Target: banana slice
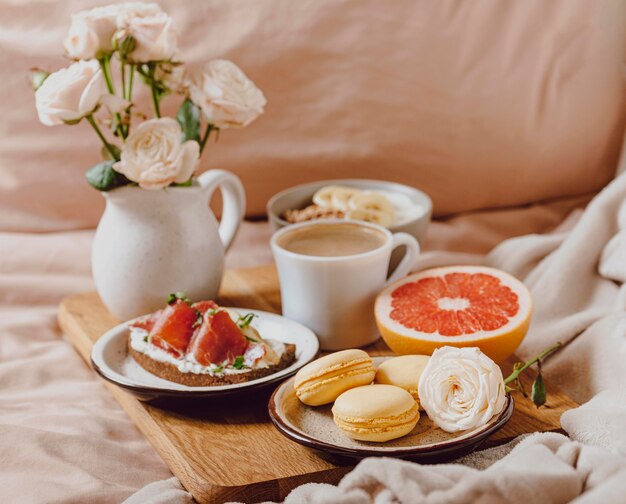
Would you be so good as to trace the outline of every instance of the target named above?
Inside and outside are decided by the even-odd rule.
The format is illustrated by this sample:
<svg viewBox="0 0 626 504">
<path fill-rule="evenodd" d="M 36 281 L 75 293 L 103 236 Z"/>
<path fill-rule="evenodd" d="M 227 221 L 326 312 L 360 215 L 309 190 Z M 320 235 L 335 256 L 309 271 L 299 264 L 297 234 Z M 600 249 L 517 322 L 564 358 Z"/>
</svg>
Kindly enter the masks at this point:
<svg viewBox="0 0 626 504">
<path fill-rule="evenodd" d="M 353 188 L 345 187 L 339 187 L 333 191 L 331 200 L 333 208 L 340 211 L 345 212 L 349 210 L 350 208 L 349 204 L 352 199 L 362 194 L 362 191 Z"/>
<path fill-rule="evenodd" d="M 335 186 L 331 185 L 320 188 L 313 196 L 313 203 L 318 206 L 324 208 L 332 208 L 332 199 L 333 193 L 337 190 L 343 189 L 343 186 Z"/>
<path fill-rule="evenodd" d="M 351 198 L 349 204 L 351 210 L 374 210 L 391 215 L 392 221 L 395 216 L 394 207 L 387 197 L 379 193 L 373 192 L 365 192 Z"/>
<path fill-rule="evenodd" d="M 363 193 L 360 190 L 344 186 L 332 186 L 326 186 L 318 190 L 313 197 L 313 203 L 323 208 L 330 208 L 344 212 L 348 210 L 348 201 L 355 195 Z"/>
<path fill-rule="evenodd" d="M 386 227 L 390 227 L 393 223 L 393 215 L 382 211 L 371 209 L 355 209 L 347 212 L 346 217 L 348 219 L 359 220 L 374 223 Z"/>
</svg>

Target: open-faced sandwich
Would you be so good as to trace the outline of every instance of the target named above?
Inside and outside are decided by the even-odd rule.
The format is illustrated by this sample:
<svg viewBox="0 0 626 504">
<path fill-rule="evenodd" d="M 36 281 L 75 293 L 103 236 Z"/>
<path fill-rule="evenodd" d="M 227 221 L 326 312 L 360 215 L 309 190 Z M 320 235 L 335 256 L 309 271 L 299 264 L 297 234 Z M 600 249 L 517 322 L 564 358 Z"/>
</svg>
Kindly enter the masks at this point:
<svg viewBox="0 0 626 504">
<path fill-rule="evenodd" d="M 181 293 L 171 294 L 165 308 L 136 320 L 129 324 L 128 350 L 135 360 L 146 370 L 164 379 L 190 386 L 214 386 L 245 382 L 272 374 L 291 365 L 295 360 L 295 345 L 269 339 L 263 339 L 257 330 L 251 325 L 255 315 L 251 313 L 241 314 L 234 310 L 220 307 L 213 301 L 202 301 L 193 303 Z"/>
</svg>

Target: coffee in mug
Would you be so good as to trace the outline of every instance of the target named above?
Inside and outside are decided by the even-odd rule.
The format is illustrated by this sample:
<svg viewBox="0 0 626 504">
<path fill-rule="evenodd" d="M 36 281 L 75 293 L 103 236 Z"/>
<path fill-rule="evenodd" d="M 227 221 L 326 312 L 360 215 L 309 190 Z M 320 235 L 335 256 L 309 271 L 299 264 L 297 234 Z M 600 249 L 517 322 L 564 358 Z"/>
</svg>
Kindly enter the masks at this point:
<svg viewBox="0 0 626 504">
<path fill-rule="evenodd" d="M 271 243 L 280 281 L 283 315 L 307 326 L 316 332 L 323 350 L 336 350 L 364 346 L 377 340 L 379 336 L 374 317 L 374 304 L 376 296 L 388 283 L 395 281 L 410 272 L 419 252 L 419 244 L 413 236 L 405 233 L 391 233 L 381 226 L 359 221 L 342 220 L 314 221 L 291 225 L 279 230 L 272 236 Z M 388 278 L 388 272 L 392 251 L 398 246 L 405 246 L 406 250 L 403 258 Z"/>
<path fill-rule="evenodd" d="M 281 248 L 294 253 L 303 255 L 325 257 L 338 257 L 354 255 L 372 251 L 384 245 L 387 240 L 387 236 L 379 230 L 366 228 L 357 224 L 343 222 L 342 224 L 328 225 L 321 223 L 315 226 L 306 227 L 294 230 L 281 236 L 277 243 Z"/>
</svg>

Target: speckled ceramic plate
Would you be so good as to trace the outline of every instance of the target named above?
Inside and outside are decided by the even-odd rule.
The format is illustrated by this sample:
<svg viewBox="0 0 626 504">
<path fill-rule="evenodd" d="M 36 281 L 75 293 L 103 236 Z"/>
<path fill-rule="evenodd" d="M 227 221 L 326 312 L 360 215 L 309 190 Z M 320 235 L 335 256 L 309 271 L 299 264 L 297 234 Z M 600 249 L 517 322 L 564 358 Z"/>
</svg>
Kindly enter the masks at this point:
<svg viewBox="0 0 626 504">
<path fill-rule="evenodd" d="M 152 374 L 143 368 L 127 352 L 127 340 L 129 331 L 127 323 L 120 324 L 107 332 L 94 344 L 91 355 L 92 366 L 103 378 L 129 391 L 142 400 L 150 401 L 168 398 L 212 398 L 228 396 L 269 386 L 295 374 L 299 369 L 315 358 L 319 348 L 318 340 L 314 333 L 303 325 L 276 314 L 257 310 L 245 309 L 246 313 L 253 313 L 258 316 L 253 319 L 252 325 L 264 337 L 296 345 L 296 360 L 291 366 L 270 375 L 243 383 L 204 387 L 192 387 L 169 381 Z"/>
<path fill-rule="evenodd" d="M 319 407 L 310 407 L 303 404 L 298 400 L 293 387 L 294 378 L 290 378 L 274 391 L 268 405 L 270 417 L 276 428 L 289 439 L 313 449 L 341 458 L 358 459 L 371 456 L 388 456 L 428 462 L 450 459 L 470 452 L 487 437 L 503 427 L 513 414 L 514 400 L 508 395 L 504 409 L 486 424 L 478 428 L 458 433 L 448 433 L 436 427 L 423 411 L 419 421 L 413 431 L 404 437 L 383 443 L 366 442 L 353 440 L 344 435 L 334 424 L 331 410 L 332 404 Z M 374 358 L 376 365 L 387 358 Z"/>
</svg>

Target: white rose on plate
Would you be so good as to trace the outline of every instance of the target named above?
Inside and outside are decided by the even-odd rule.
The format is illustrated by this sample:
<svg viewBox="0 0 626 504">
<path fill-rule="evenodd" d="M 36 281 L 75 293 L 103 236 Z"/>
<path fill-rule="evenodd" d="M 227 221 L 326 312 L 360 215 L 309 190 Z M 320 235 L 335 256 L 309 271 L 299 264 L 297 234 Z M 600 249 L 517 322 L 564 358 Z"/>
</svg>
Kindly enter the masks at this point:
<svg viewBox="0 0 626 504">
<path fill-rule="evenodd" d="M 153 61 L 164 61 L 171 60 L 178 53 L 178 41 L 172 18 L 154 4 L 145 4 L 155 7 L 132 10 L 125 13 L 123 19 L 119 23 L 122 29 L 120 38 L 129 35 L 133 37 L 135 44 L 134 50 L 130 53 L 129 57 L 133 62 L 142 63 Z"/>
<path fill-rule="evenodd" d="M 65 68 L 51 74 L 47 78 L 35 93 L 36 105 L 40 121 L 47 126 L 52 126 L 79 120 L 85 116 L 91 114 L 97 107 L 103 94 L 107 93 L 106 84 L 101 70 L 97 61 L 91 60 L 89 61 L 78 61 Z"/>
<path fill-rule="evenodd" d="M 121 160 L 113 166 L 115 170 L 146 189 L 159 189 L 167 186 L 174 182 L 181 183 L 188 181 L 195 171 L 199 157 L 199 144 L 194 141 L 187 141 L 181 144 L 182 131 L 180 126 L 174 119 L 168 118 L 147 120 L 133 130 L 126 140 L 121 155 Z"/>
<path fill-rule="evenodd" d="M 219 128 L 244 127 L 248 125 L 263 113 L 266 100 L 263 94 L 238 66 L 227 60 L 218 59 L 189 69 L 185 83 L 189 91 L 191 101 L 200 107 L 207 121 Z"/>
<path fill-rule="evenodd" d="M 501 370 L 497 364 L 475 347 L 459 348 L 446 346 L 435 350 L 421 376 L 418 387 L 420 401 L 428 416 L 438 427 L 448 432 L 456 432 L 474 428 L 485 424 L 495 415 L 501 412 L 505 404 L 505 386 Z"/>
</svg>

